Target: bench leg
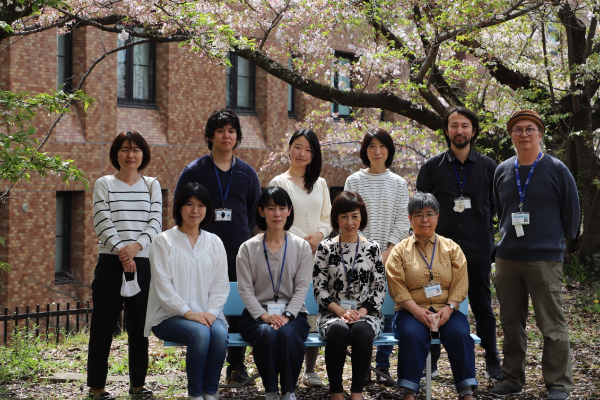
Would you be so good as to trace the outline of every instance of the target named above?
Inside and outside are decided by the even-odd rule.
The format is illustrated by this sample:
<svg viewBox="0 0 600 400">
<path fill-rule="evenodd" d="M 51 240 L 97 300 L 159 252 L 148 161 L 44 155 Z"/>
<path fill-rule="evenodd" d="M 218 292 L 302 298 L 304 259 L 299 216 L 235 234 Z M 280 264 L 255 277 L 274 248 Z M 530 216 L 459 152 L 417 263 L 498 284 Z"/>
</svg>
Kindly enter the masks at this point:
<svg viewBox="0 0 600 400">
<path fill-rule="evenodd" d="M 230 384 L 219 384 L 219 388 L 228 388 L 226 389 L 235 388 L 240 388 L 246 385 L 251 381 L 260 377 L 260 375 L 258 372 L 242 382 L 238 383 Z"/>
<path fill-rule="evenodd" d="M 431 377 L 432 370 L 431 372 L 431 354 L 429 351 L 428 356 L 426 362 L 426 400 L 431 400 L 432 396 Z"/>
</svg>

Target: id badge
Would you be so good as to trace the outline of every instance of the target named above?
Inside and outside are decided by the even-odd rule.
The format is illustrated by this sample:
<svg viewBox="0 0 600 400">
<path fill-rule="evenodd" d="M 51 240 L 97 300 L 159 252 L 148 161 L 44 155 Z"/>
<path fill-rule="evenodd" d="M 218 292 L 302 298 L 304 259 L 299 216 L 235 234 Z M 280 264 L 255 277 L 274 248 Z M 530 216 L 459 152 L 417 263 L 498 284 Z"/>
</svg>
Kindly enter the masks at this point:
<svg viewBox="0 0 600 400">
<path fill-rule="evenodd" d="M 274 314 L 278 315 L 282 315 L 286 308 L 287 304 L 288 303 L 280 302 L 271 301 L 267 302 L 267 311 L 269 315 L 274 315 Z"/>
<path fill-rule="evenodd" d="M 357 301 L 352 299 L 341 299 L 341 303 L 340 305 L 343 309 L 348 310 L 357 310 Z"/>
<path fill-rule="evenodd" d="M 455 206 L 454 207 L 454 211 L 457 212 L 462 212 L 466 209 L 471 209 L 471 199 L 468 197 L 462 197 L 454 199 Z"/>
<path fill-rule="evenodd" d="M 215 221 L 232 221 L 232 210 L 230 209 L 222 208 L 220 209 L 216 209 L 215 212 Z"/>
<path fill-rule="evenodd" d="M 519 212 L 515 213 L 512 213 L 512 224 L 515 225 L 529 225 L 530 223 L 530 216 L 528 212 Z"/>
<path fill-rule="evenodd" d="M 441 284 L 432 283 L 425 286 L 424 287 L 426 298 L 429 298 L 441 295 L 442 293 Z"/>
</svg>

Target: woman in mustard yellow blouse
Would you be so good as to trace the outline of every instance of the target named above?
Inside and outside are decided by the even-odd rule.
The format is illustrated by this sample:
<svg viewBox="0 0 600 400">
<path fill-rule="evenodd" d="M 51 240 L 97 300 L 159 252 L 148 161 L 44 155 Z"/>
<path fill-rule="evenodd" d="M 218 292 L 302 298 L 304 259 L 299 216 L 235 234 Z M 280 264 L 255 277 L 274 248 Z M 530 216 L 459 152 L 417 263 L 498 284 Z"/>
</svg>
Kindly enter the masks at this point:
<svg viewBox="0 0 600 400">
<path fill-rule="evenodd" d="M 414 234 L 396 245 L 386 263 L 386 269 L 389 293 L 396 304 L 396 313 L 392 324 L 395 336 L 399 341 L 398 376 L 398 385 L 404 388 L 404 400 L 414 400 L 420 388 L 419 384 L 431 343 L 431 337 L 438 337 L 447 350 L 459 399 L 471 400 L 478 384 L 475 374 L 474 342 L 470 335 L 469 324 L 464 314 L 457 310 L 461 302 L 466 298 L 468 291 L 468 282 L 466 258 L 458 245 L 451 240 L 435 234 L 439 213 L 439 204 L 432 194 L 418 193 L 409 201 L 408 212 Z"/>
</svg>

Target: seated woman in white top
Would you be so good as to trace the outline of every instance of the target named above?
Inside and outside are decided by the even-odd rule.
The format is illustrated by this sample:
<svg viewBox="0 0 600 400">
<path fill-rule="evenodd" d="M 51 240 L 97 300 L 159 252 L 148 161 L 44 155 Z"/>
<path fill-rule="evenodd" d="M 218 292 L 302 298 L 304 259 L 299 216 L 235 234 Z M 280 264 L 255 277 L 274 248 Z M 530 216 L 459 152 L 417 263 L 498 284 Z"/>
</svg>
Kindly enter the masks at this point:
<svg viewBox="0 0 600 400">
<path fill-rule="evenodd" d="M 192 181 L 182 189 L 173 206 L 173 216 L 177 225 L 173 228 L 155 237 L 150 256 L 152 276 L 144 335 L 149 336 L 152 331 L 159 339 L 187 344 L 186 369 L 188 380 L 188 390 L 191 400 L 213 400 L 218 398 L 218 388 L 221 371 L 225 357 L 228 338 L 226 322 L 222 311 L 229 295 L 229 281 L 225 249 L 219 237 L 200 228 L 210 223 L 214 210 L 210 196 L 204 187 Z"/>
<path fill-rule="evenodd" d="M 300 129 L 293 134 L 289 141 L 289 150 L 290 168 L 284 173 L 273 178 L 268 186 L 278 186 L 284 188 L 291 198 L 295 214 L 294 223 L 290 228 L 289 232 L 307 241 L 310 245 L 314 256 L 318 245 L 331 231 L 330 215 L 331 209 L 331 204 L 329 192 L 326 181 L 320 175 L 322 164 L 322 156 L 318 137 L 311 129 Z M 307 350 L 305 358 L 305 373 L 302 380 L 305 385 L 312 387 L 319 387 L 324 385 L 315 371 L 319 348 L 313 347 Z M 308 320 L 311 327 L 311 332 L 317 332 L 316 316 L 309 316 Z"/>
</svg>

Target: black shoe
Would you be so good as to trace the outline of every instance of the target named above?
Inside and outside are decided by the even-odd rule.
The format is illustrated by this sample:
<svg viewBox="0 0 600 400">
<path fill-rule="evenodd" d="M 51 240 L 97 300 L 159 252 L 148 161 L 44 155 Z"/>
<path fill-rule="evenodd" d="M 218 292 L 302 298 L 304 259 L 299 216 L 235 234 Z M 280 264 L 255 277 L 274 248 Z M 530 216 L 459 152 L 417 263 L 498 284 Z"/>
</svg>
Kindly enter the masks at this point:
<svg viewBox="0 0 600 400">
<path fill-rule="evenodd" d="M 503 383 L 491 390 L 491 393 L 498 396 L 504 396 L 520 394 L 521 393 L 521 389 L 514 389 L 507 384 Z"/>
<path fill-rule="evenodd" d="M 485 373 L 485 378 L 488 379 L 497 381 L 502 382 L 504 378 L 503 378 L 501 366 L 499 365 L 495 365 L 493 366 L 487 366 Z"/>
<path fill-rule="evenodd" d="M 115 398 L 110 392 L 105 392 L 99 395 L 94 395 L 91 391 L 88 393 L 88 397 L 89 399 L 100 400 L 116 400 L 116 396 Z"/>
<path fill-rule="evenodd" d="M 378 374 L 376 374 L 376 382 L 379 384 L 386 386 L 390 386 L 390 387 L 395 385 L 395 382 L 390 381 L 384 377 Z M 377 368 L 378 370 L 387 375 L 391 375 L 389 373 L 389 368 Z"/>
<path fill-rule="evenodd" d="M 569 396 L 569 394 L 560 390 L 556 389 L 550 389 L 546 398 L 546 400 L 567 400 Z"/>
<path fill-rule="evenodd" d="M 245 381 L 250 378 L 247 372 L 245 365 L 240 364 L 236 367 L 228 366 L 226 371 L 227 381 L 228 384 L 239 384 Z M 253 380 L 248 381 L 245 385 L 256 385 L 255 379 L 251 379 Z"/>
<path fill-rule="evenodd" d="M 144 396 L 153 395 L 153 392 L 150 390 L 143 387 L 140 388 L 134 391 L 134 389 L 130 387 L 129 392 L 130 395 L 139 396 L 146 395 Z"/>
<path fill-rule="evenodd" d="M 365 386 L 373 384 L 373 382 L 371 374 L 371 370 L 369 368 L 365 381 Z"/>
</svg>

